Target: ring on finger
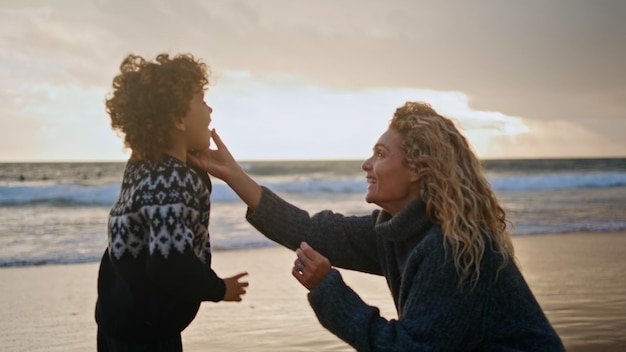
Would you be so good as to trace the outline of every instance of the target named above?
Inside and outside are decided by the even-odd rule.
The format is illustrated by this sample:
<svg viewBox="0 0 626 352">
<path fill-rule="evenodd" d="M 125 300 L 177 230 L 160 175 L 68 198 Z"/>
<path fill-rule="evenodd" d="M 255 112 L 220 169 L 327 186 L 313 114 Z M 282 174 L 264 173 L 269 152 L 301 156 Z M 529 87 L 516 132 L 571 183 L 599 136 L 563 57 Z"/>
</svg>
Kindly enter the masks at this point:
<svg viewBox="0 0 626 352">
<path fill-rule="evenodd" d="M 305 266 L 301 263 L 303 262 L 298 262 L 296 265 L 296 269 L 301 272 L 303 271 L 304 267 Z"/>
</svg>

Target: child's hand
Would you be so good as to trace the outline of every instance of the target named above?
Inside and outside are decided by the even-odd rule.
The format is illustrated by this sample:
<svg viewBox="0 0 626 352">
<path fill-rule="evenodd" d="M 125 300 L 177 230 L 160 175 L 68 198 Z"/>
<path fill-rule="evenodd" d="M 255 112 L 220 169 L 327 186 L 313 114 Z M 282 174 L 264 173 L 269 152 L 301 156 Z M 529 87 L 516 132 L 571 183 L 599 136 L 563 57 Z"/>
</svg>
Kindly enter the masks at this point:
<svg viewBox="0 0 626 352">
<path fill-rule="evenodd" d="M 246 293 L 245 287 L 249 285 L 247 281 L 238 281 L 243 277 L 248 275 L 247 271 L 236 275 L 232 277 L 224 279 L 226 290 L 223 301 L 234 301 L 239 302 L 243 299 L 240 297 Z"/>
<path fill-rule="evenodd" d="M 308 289 L 311 290 L 318 285 L 331 270 L 331 266 L 329 260 L 311 247 L 306 242 L 302 242 L 300 247 L 296 251 L 297 258 L 292 269 L 292 275 L 304 286 Z"/>
</svg>

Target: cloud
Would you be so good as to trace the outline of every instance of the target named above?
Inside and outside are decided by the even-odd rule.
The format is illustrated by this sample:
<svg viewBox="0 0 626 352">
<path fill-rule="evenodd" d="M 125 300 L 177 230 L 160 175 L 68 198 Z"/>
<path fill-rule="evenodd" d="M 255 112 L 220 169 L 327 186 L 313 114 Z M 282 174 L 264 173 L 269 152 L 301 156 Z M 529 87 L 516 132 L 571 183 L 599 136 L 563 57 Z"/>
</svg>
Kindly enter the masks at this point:
<svg viewBox="0 0 626 352">
<path fill-rule="evenodd" d="M 32 159 L 33 155 L 37 155 L 37 142 L 35 134 L 41 128 L 39 123 L 35 120 L 18 111 L 4 109 L 0 118 L 0 161 L 22 161 Z"/>
<path fill-rule="evenodd" d="M 8 111 L 0 119 L 2 147 L 4 153 L 0 155 L 0 160 L 11 161 L 38 160 L 119 160 L 122 156 L 122 144 L 109 127 L 109 121 L 104 111 L 104 100 L 105 92 L 103 88 L 73 85 L 56 85 L 49 83 L 29 86 L 24 85 L 14 92 L 12 101 L 5 104 L 14 108 Z"/>
<path fill-rule="evenodd" d="M 622 134 L 626 127 L 624 91 L 626 52 L 626 2 L 603 0 L 591 3 L 581 0 L 506 2 L 491 0 L 478 4 L 447 0 L 364 2 L 355 0 L 304 2 L 284 0 L 252 1 L 134 1 L 108 0 L 47 2 L 5 0 L 0 11 L 0 97 L 4 103 L 0 110 L 0 125 L 10 130 L 1 132 L 14 143 L 23 141 L 21 150 L 45 150 L 45 155 L 60 155 L 61 149 L 37 146 L 40 128 L 60 134 L 77 123 L 70 116 L 91 116 L 90 121 L 107 121 L 102 114 L 102 99 L 123 57 L 133 52 L 150 58 L 160 52 L 189 52 L 204 59 L 216 73 L 211 93 L 215 92 L 216 122 L 245 119 L 247 126 L 231 126 L 250 141 L 257 140 L 254 132 L 244 132 L 249 125 L 264 133 L 267 155 L 283 155 L 285 146 L 272 141 L 288 141 L 290 136 L 303 143 L 297 150 L 304 158 L 322 154 L 318 146 L 322 135 L 332 149 L 324 155 L 361 155 L 363 148 L 368 151 L 396 107 L 405 101 L 419 98 L 430 102 L 439 112 L 457 119 L 481 156 L 488 156 L 497 145 L 500 155 L 541 155 L 534 145 L 545 145 L 545 151 L 558 156 L 558 144 L 548 148 L 552 140 L 561 140 L 564 156 L 575 150 L 584 155 L 613 155 L 626 148 Z M 593 145 L 569 141 L 572 137 L 543 134 L 557 125 L 564 133 L 593 141 Z M 245 155 L 263 157 L 260 145 L 248 146 L 230 138 Z M 84 136 L 95 136 L 97 131 L 109 131 L 107 123 L 81 126 Z M 119 153 L 121 142 L 109 133 L 106 142 L 94 143 Z M 86 138 L 83 142 L 85 154 L 97 138 Z M 93 156 L 110 155 L 93 145 Z M 218 76 L 223 75 L 250 74 L 248 79 Z M 79 157 L 76 150 L 61 150 L 66 156 Z M 366 141 L 366 145 L 346 144 L 345 140 Z M 334 134 L 332 127 L 344 128 L 340 137 Z M 87 103 L 94 105 L 91 111 L 76 100 Z M 58 139 L 72 140 L 78 136 L 68 135 Z"/>
<path fill-rule="evenodd" d="M 569 121 L 559 120 L 555 121 L 525 120 L 528 127 L 528 133 L 512 136 L 503 136 L 494 143 L 489 158 L 580 158 L 601 156 L 606 157 L 624 157 L 624 147 L 615 143 L 595 131 L 580 126 Z"/>
<path fill-rule="evenodd" d="M 367 156 L 376 140 L 386 129 L 395 109 L 408 101 L 426 101 L 442 114 L 456 120 L 479 154 L 488 154 L 493 144 L 502 137 L 511 137 L 529 131 L 521 119 L 496 112 L 479 111 L 470 107 L 468 97 L 460 92 L 446 92 L 405 88 L 389 88 L 383 87 L 360 90 L 342 90 L 287 76 L 256 76 L 248 72 L 226 72 L 220 76 L 218 84 L 211 89 L 207 99 L 214 109 L 214 123 L 225 140 L 231 141 L 230 148 L 240 158 L 264 158 L 277 159 L 310 158 L 361 158 Z"/>
</svg>

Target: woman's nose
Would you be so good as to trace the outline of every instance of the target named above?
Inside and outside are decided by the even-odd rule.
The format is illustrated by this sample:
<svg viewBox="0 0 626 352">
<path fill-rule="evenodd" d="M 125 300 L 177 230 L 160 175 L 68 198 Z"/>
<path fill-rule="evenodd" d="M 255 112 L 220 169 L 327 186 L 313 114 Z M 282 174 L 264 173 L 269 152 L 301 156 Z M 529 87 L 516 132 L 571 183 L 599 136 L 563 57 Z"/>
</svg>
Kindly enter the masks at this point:
<svg viewBox="0 0 626 352">
<path fill-rule="evenodd" d="M 371 158 L 368 158 L 363 162 L 361 166 L 362 170 L 367 171 L 371 169 Z"/>
</svg>

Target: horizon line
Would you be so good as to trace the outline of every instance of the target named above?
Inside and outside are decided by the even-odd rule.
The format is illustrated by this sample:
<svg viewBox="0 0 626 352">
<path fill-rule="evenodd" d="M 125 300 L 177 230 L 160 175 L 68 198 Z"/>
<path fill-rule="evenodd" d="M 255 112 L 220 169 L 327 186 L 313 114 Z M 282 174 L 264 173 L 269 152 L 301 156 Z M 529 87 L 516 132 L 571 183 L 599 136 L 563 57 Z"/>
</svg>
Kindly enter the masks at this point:
<svg viewBox="0 0 626 352">
<path fill-rule="evenodd" d="M 33 159 L 31 160 L 23 160 L 19 161 L 13 160 L 0 160 L 0 164 L 16 164 L 37 163 L 41 164 L 46 163 L 125 163 L 129 159 L 48 159 Z M 482 161 L 513 160 L 562 160 L 601 159 L 626 159 L 626 155 L 622 156 L 553 156 L 531 157 L 490 157 L 478 158 Z M 303 158 L 299 159 L 295 158 L 259 158 L 241 159 L 237 160 L 238 163 L 257 162 L 301 162 L 305 161 L 314 162 L 337 161 L 363 161 L 367 158 L 352 158 L 347 157 L 343 158 Z"/>
</svg>

